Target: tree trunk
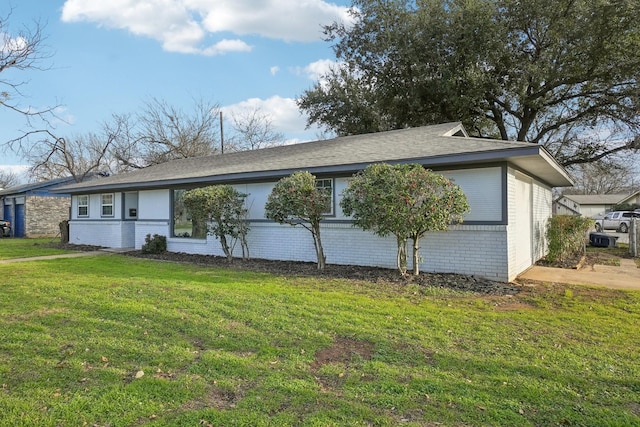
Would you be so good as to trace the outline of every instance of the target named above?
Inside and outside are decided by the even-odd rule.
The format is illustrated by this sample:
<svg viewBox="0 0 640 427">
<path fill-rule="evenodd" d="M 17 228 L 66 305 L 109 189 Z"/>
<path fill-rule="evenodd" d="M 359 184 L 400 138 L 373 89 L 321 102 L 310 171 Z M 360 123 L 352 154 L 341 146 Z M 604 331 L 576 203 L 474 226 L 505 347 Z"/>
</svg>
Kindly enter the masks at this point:
<svg viewBox="0 0 640 427">
<path fill-rule="evenodd" d="M 413 242 L 413 274 L 415 275 L 419 275 L 419 237 L 414 237 L 412 238 Z"/>
<path fill-rule="evenodd" d="M 227 260 L 230 264 L 233 260 L 233 256 L 232 252 L 229 247 L 228 244 L 226 237 L 224 234 L 222 234 L 217 237 L 219 237 L 222 248 L 227 258 Z"/>
<path fill-rule="evenodd" d="M 312 234 L 314 242 L 317 258 L 318 265 L 317 266 L 318 270 L 324 270 L 326 263 L 326 258 L 324 254 L 320 236 L 320 227 L 319 223 L 317 224 L 313 224 L 312 229 Z"/>
<path fill-rule="evenodd" d="M 401 237 L 397 236 L 397 266 L 400 272 L 403 276 L 406 275 L 407 269 L 407 262 L 406 243 L 406 239 Z"/>
</svg>

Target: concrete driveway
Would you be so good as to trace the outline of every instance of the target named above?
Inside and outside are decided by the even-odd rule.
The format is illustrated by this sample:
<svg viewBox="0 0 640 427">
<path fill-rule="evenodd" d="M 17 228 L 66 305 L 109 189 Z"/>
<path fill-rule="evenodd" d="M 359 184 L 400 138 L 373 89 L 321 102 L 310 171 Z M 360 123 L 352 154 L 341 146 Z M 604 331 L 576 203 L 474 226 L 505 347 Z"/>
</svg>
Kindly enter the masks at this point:
<svg viewBox="0 0 640 427">
<path fill-rule="evenodd" d="M 633 259 L 620 259 L 620 266 L 599 265 L 589 266 L 589 265 L 579 269 L 567 269 L 537 266 L 533 266 L 518 276 L 516 283 L 520 280 L 531 280 L 545 282 L 549 282 L 606 287 L 615 289 L 640 290 L 640 270 Z"/>
</svg>

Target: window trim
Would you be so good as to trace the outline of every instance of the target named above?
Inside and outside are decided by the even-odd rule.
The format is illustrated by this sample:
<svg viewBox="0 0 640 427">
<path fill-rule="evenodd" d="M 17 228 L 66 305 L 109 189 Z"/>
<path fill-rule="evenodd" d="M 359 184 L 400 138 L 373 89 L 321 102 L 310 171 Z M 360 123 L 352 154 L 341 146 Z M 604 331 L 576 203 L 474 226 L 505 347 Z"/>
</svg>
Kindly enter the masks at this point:
<svg viewBox="0 0 640 427">
<path fill-rule="evenodd" d="M 326 217 L 336 217 L 335 210 L 335 182 L 334 178 L 317 178 L 316 181 L 316 189 L 325 189 L 330 188 L 330 197 L 329 210 L 321 214 Z M 325 187 L 327 186 L 319 185 L 323 182 L 330 182 L 330 187 Z"/>
<path fill-rule="evenodd" d="M 89 217 L 89 199 L 90 201 L 89 195 L 78 195 L 77 200 L 77 217 L 80 218 L 84 218 Z M 85 208 L 87 210 L 86 211 L 83 215 L 81 212 L 81 208 Z M 82 199 L 86 200 L 86 203 L 81 204 Z"/>
<path fill-rule="evenodd" d="M 109 218 L 113 218 L 115 215 L 115 194 L 113 193 L 104 193 L 100 195 L 101 215 L 101 217 Z M 104 197 L 106 196 L 110 196 L 111 198 L 111 203 L 104 203 Z M 111 213 L 109 214 L 105 214 L 105 207 L 111 207 Z"/>
</svg>

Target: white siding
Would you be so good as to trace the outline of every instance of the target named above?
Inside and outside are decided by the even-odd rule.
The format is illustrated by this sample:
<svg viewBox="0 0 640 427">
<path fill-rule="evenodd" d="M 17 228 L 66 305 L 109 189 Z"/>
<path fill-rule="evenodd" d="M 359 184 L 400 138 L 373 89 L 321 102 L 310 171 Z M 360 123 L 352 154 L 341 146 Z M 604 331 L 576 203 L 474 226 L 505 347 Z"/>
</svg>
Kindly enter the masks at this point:
<svg viewBox="0 0 640 427">
<path fill-rule="evenodd" d="M 532 215 L 533 237 L 533 263 L 546 256 L 548 248 L 546 237 L 546 230 L 549 219 L 552 215 L 553 205 L 553 198 L 552 189 L 538 181 L 533 181 L 533 210 Z"/>
<path fill-rule="evenodd" d="M 600 217 L 600 218 L 605 215 L 607 211 L 611 209 L 611 205 L 580 205 L 580 211 L 582 216 L 591 218 Z"/>
<path fill-rule="evenodd" d="M 232 186 L 237 190 L 248 195 L 246 201 L 246 205 L 249 211 L 248 216 L 249 219 L 264 219 L 264 209 L 268 196 L 276 182 L 268 182 L 266 183 L 257 183 L 238 185 Z"/>
<path fill-rule="evenodd" d="M 506 281 L 515 277 L 510 264 L 512 256 L 508 249 L 516 237 L 509 234 L 509 226 L 495 223 L 503 221 L 502 188 L 504 180 L 502 174 L 504 167 L 490 167 L 446 172 L 467 194 L 472 209 L 466 220 L 492 222 L 492 225 L 474 225 L 468 224 L 452 226 L 449 232 L 430 233 L 421 240 L 421 270 L 435 272 L 450 272 L 482 276 L 495 280 Z M 146 235 L 157 234 L 167 236 L 169 251 L 223 256 L 218 240 L 209 235 L 206 239 L 171 238 L 171 222 L 170 189 L 162 190 L 142 191 L 138 192 L 138 217 L 136 221 L 119 221 L 100 219 L 99 195 L 91 196 L 90 220 L 76 219 L 71 223 L 71 242 L 113 247 L 130 247 L 141 248 Z M 316 257 L 311 235 L 305 228 L 273 223 L 264 219 L 264 206 L 275 182 L 234 185 L 237 190 L 249 194 L 247 202 L 251 224 L 248 240 L 251 257 L 316 262 Z M 335 216 L 323 221 L 321 235 L 328 263 L 374 266 L 396 268 L 396 241 L 394 236 L 382 238 L 353 227 L 346 220 L 339 206 L 341 195 L 350 178 L 346 177 L 334 179 Z M 509 169 L 508 185 L 510 203 L 513 196 L 514 172 Z M 542 188 L 535 196 L 545 207 L 547 189 Z M 237 245 L 234 255 L 241 256 L 241 247 Z M 546 208 L 540 208 L 542 219 Z M 115 211 L 118 215 L 122 209 L 118 207 Z M 510 207 L 509 220 L 513 217 Z M 74 215 L 78 211 L 74 205 Z M 125 227 L 135 227 L 134 231 Z M 116 196 L 115 201 L 123 198 Z"/>
<path fill-rule="evenodd" d="M 138 218 L 144 220 L 166 220 L 170 219 L 170 212 L 171 208 L 170 197 L 170 190 L 166 189 L 158 190 L 140 191 L 138 195 Z"/>
<path fill-rule="evenodd" d="M 545 232 L 548 220 L 552 214 L 552 195 L 551 188 L 509 167 L 507 176 L 508 218 L 508 248 L 509 270 L 508 279 L 512 280 L 546 254 L 547 248 Z M 525 223 L 529 224 L 526 236 L 522 235 L 524 231 L 523 227 Z M 529 202 L 523 204 L 522 197 L 527 197 Z M 522 252 L 528 249 L 528 254 Z M 522 194 L 523 190 L 527 194 Z"/>
<path fill-rule="evenodd" d="M 138 201 L 138 192 L 128 192 L 124 194 L 124 215 L 125 219 L 137 219 Z M 131 215 L 132 209 L 136 211 L 136 215 L 134 216 Z"/>
<path fill-rule="evenodd" d="M 441 172 L 445 176 L 450 179 L 461 188 L 467 197 L 471 210 L 465 217 L 466 221 L 502 221 L 502 167 L 492 167 L 490 168 L 480 168 Z"/>
<path fill-rule="evenodd" d="M 121 219 L 123 206 L 122 203 L 122 193 L 103 193 L 106 194 L 113 194 L 113 216 L 107 217 L 102 217 L 102 211 L 101 198 L 102 194 L 93 194 L 89 195 L 88 217 L 81 217 L 82 220 L 91 219 L 103 219 L 107 221 L 117 219 Z M 78 196 L 72 196 L 71 219 L 78 219 Z"/>
</svg>

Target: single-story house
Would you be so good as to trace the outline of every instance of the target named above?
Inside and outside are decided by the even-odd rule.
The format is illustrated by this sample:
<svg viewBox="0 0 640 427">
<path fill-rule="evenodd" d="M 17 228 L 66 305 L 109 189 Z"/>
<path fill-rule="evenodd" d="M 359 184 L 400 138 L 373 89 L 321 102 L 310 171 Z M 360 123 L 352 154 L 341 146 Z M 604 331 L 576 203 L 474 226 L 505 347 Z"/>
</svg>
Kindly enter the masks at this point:
<svg viewBox="0 0 640 427">
<path fill-rule="evenodd" d="M 249 195 L 246 200 L 250 228 L 248 242 L 251 256 L 257 258 L 315 262 L 315 251 L 310 233 L 302 228 L 279 224 L 264 218 L 264 206 L 276 181 L 297 171 L 304 170 L 316 175 L 318 184 L 332 192 L 332 203 L 320 230 L 328 263 L 396 268 L 396 241 L 394 237 L 382 238 L 354 227 L 351 219 L 343 214 L 339 206 L 341 194 L 354 174 L 373 163 L 417 163 L 453 179 L 467 195 L 471 209 L 462 224 L 452 225 L 447 232 L 429 233 L 421 242 L 421 270 L 429 272 L 449 272 L 481 276 L 500 281 L 510 281 L 546 254 L 545 227 L 552 213 L 552 187 L 573 185 L 567 173 L 543 147 L 535 144 L 469 137 L 460 122 L 344 137 L 326 140 L 197 158 L 180 159 L 136 171 L 63 187 L 59 190 L 72 194 L 72 215 L 70 223 L 70 243 L 141 249 L 148 234 L 166 235 L 168 251 L 222 255 L 219 242 L 211 236 L 195 236 L 180 200 L 184 191 L 192 188 L 217 184 L 228 184 Z"/>
<path fill-rule="evenodd" d="M 0 191 L 0 218 L 11 222 L 13 237 L 54 237 L 60 233 L 59 223 L 70 218 L 71 197 L 69 194 L 51 192 L 54 188 L 73 182 L 73 177 L 67 177 L 42 182 L 26 184 L 5 189 Z"/>
<path fill-rule="evenodd" d="M 613 210 L 615 206 L 627 204 L 631 205 L 636 204 L 640 204 L 640 191 L 630 194 L 606 194 L 584 195 L 564 195 L 558 198 L 554 203 L 554 212 L 557 214 L 580 215 L 592 218 L 604 216 L 606 212 Z"/>
</svg>

